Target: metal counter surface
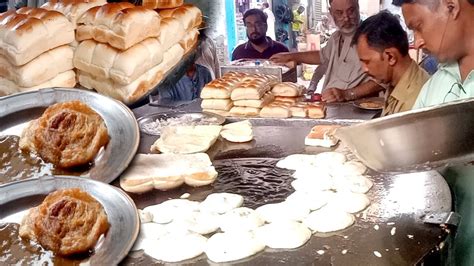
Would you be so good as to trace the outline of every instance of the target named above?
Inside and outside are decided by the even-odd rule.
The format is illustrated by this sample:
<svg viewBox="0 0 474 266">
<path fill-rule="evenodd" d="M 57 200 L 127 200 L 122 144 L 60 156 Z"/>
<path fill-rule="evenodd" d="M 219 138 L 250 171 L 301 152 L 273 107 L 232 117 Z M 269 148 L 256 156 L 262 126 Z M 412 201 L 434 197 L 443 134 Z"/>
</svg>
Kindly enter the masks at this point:
<svg viewBox="0 0 474 266">
<path fill-rule="evenodd" d="M 417 263 L 433 250 L 438 249 L 448 233 L 438 226 L 425 224 L 421 221 L 422 217 L 429 213 L 446 212 L 451 210 L 451 196 L 448 186 L 442 176 L 433 171 L 398 175 L 386 175 L 369 172 L 375 186 L 367 193 L 372 202 L 365 211 L 359 214 L 355 225 L 344 230 L 328 234 L 316 234 L 303 246 L 294 250 L 274 250 L 268 249 L 252 257 L 231 263 L 237 265 L 274 265 L 278 264 L 301 265 L 315 264 L 322 265 L 412 265 Z M 191 193 L 190 200 L 202 201 L 209 193 L 227 191 L 241 194 L 245 197 L 244 206 L 254 208 L 264 204 L 283 201 L 293 190 L 290 185 L 292 172 L 274 167 L 279 158 L 296 153 L 308 153 L 312 154 L 332 150 L 323 148 L 309 147 L 304 145 L 304 138 L 314 124 L 334 124 L 349 125 L 359 121 L 343 119 L 333 120 L 305 120 L 253 119 L 255 140 L 249 143 L 235 144 L 220 140 L 208 151 L 219 174 L 218 179 L 213 185 L 199 188 L 183 186 L 175 190 L 165 192 L 154 191 L 140 195 L 130 194 L 139 209 L 172 198 L 176 198 L 185 193 Z M 127 265 L 147 265 L 160 263 L 139 251 L 132 253 L 121 263 Z M 146 152 L 156 136 L 143 135 L 139 152 Z M 189 264 L 206 265 L 213 264 L 205 255 L 183 262 Z M 334 150 L 349 153 L 348 149 L 339 144 Z M 349 158 L 354 158 L 352 154 L 348 154 Z"/>
</svg>

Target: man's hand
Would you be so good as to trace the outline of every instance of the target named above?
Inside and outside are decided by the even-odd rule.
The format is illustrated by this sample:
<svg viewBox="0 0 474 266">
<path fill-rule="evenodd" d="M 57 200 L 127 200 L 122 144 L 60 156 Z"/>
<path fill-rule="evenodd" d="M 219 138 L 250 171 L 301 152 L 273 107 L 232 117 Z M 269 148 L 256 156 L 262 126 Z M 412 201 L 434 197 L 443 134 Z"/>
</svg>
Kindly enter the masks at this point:
<svg viewBox="0 0 474 266">
<path fill-rule="evenodd" d="M 346 90 L 344 90 L 336 88 L 329 88 L 325 90 L 323 90 L 322 95 L 322 99 L 323 101 L 328 103 L 337 102 L 342 102 L 347 101 L 346 92 Z"/>
<path fill-rule="evenodd" d="M 270 57 L 270 60 L 276 63 L 280 64 L 284 64 L 288 63 L 292 61 L 294 61 L 292 54 L 292 53 L 287 52 L 283 52 L 283 53 L 274 54 L 274 55 Z"/>
</svg>

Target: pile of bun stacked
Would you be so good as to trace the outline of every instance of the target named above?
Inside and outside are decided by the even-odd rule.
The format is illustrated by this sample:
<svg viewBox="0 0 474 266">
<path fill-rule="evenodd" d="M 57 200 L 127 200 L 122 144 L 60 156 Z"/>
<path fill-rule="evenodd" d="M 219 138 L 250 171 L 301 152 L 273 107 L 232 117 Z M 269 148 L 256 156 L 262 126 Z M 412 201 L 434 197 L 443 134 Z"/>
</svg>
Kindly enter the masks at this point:
<svg viewBox="0 0 474 266">
<path fill-rule="evenodd" d="M 287 118 L 292 117 L 307 118 L 305 117 L 314 118 L 325 118 L 325 105 L 320 103 L 303 102 L 302 98 L 304 87 L 300 85 L 290 82 L 283 82 L 277 84 L 272 88 L 271 92 L 274 96 L 274 101 L 263 107 L 260 113 L 260 117 L 275 118 Z"/>
<path fill-rule="evenodd" d="M 183 38 L 179 34 L 182 23 L 177 19 L 173 25 L 162 22 L 160 16 L 156 11 L 143 7 L 135 6 L 129 3 L 111 3 L 106 5 L 90 9 L 80 18 L 77 33 L 78 41 L 81 41 L 77 49 L 74 59 L 75 66 L 79 69 L 78 73 L 79 83 L 86 88 L 92 89 L 126 103 L 131 103 L 136 101 L 157 85 L 168 71 L 181 60 L 185 51 L 180 42 Z M 169 32 L 173 32 L 174 36 L 170 36 Z"/>
<path fill-rule="evenodd" d="M 17 10 L 13 10 L 0 14 L 0 96 L 47 87 L 74 87 L 76 83 L 75 74 L 73 70 L 73 51 L 69 45 L 74 41 L 74 28 L 71 22 L 61 13 L 44 9 L 23 7 Z"/>
<path fill-rule="evenodd" d="M 148 7 L 138 6 L 128 3 L 107 3 L 102 0 L 57 0 L 45 4 L 44 7 L 64 13 L 73 24 L 76 30 L 75 44 L 76 48 L 73 63 L 77 70 L 78 81 L 83 87 L 96 90 L 100 93 L 114 98 L 126 103 L 133 103 L 139 99 L 158 84 L 170 69 L 178 63 L 186 52 L 193 48 L 197 41 L 198 32 L 197 27 L 202 23 L 202 13 L 196 6 L 186 5 L 164 11 L 156 11 Z M 158 12 L 163 13 L 163 18 Z"/>
<path fill-rule="evenodd" d="M 317 103 L 304 102 L 302 96 L 304 87 L 294 83 L 288 82 L 277 83 L 274 76 L 258 74 L 249 74 L 237 72 L 228 72 L 218 79 L 214 80 L 206 85 L 201 92 L 202 103 L 201 104 L 203 111 L 210 112 L 225 116 L 279 118 L 299 117 L 300 118 L 325 118 L 325 104 Z"/>
<path fill-rule="evenodd" d="M 270 94 L 267 93 L 275 82 L 275 77 L 267 75 L 257 74 L 251 74 L 235 72 L 228 72 L 221 77 L 207 84 L 203 89 L 201 93 L 202 102 L 201 105 L 204 111 L 211 112 L 226 116 L 258 116 L 261 107 L 273 99 Z"/>
</svg>

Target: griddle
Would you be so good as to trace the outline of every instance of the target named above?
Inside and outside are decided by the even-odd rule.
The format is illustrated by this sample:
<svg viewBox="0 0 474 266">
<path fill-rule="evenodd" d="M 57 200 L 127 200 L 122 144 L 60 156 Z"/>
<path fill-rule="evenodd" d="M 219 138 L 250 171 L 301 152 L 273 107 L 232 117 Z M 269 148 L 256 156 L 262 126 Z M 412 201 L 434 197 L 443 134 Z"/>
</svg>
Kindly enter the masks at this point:
<svg viewBox="0 0 474 266">
<path fill-rule="evenodd" d="M 429 214 L 451 211 L 451 195 L 447 184 L 441 175 L 435 171 L 395 175 L 382 174 L 369 171 L 374 186 L 368 193 L 372 205 L 363 212 L 357 215 L 356 224 L 346 230 L 325 234 L 316 234 L 303 246 L 294 250 L 273 250 L 268 248 L 252 257 L 231 263 L 237 265 L 274 265 L 278 264 L 301 265 L 315 264 L 320 265 L 411 265 L 419 263 L 426 256 L 443 246 L 449 232 L 436 225 L 423 223 L 422 219 Z M 331 149 L 304 146 L 304 138 L 313 125 L 320 124 L 350 125 L 361 121 L 350 120 L 270 119 L 251 119 L 254 129 L 255 140 L 245 144 L 232 144 L 220 139 L 208 152 L 219 174 L 218 180 L 210 186 L 198 188 L 183 186 L 175 190 L 165 192 L 154 191 L 140 195 L 130 194 L 139 209 L 150 205 L 157 204 L 170 198 L 178 198 L 185 193 L 191 193 L 190 200 L 202 201 L 209 193 L 225 191 L 242 194 L 244 198 L 244 206 L 253 208 L 269 203 L 282 202 L 293 190 L 290 184 L 292 180 L 292 171 L 276 168 L 275 165 L 279 158 L 296 153 L 316 154 L 321 152 L 334 150 L 346 153 L 351 160 L 355 158 L 342 143 Z M 161 264 L 139 250 L 131 253 L 121 264 L 128 265 Z M 156 138 L 142 133 L 141 145 L 138 152 L 147 152 L 147 148 Z M 183 262 L 201 265 L 213 264 L 204 254 L 194 259 Z"/>
</svg>

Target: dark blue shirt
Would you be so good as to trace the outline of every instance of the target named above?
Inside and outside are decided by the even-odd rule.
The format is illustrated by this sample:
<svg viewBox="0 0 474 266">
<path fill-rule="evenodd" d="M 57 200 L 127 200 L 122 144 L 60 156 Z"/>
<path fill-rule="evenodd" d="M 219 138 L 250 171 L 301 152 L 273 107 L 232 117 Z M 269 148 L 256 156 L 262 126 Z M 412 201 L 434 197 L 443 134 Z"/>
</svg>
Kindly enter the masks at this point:
<svg viewBox="0 0 474 266">
<path fill-rule="evenodd" d="M 176 84 L 166 87 L 162 88 L 159 92 L 159 96 L 160 100 L 171 101 L 191 101 L 195 99 L 200 97 L 200 94 L 203 87 L 212 80 L 210 72 L 207 68 L 201 65 L 196 64 L 196 70 L 192 78 L 185 74 Z"/>
<path fill-rule="evenodd" d="M 283 44 L 277 41 L 272 40 L 271 38 L 267 37 L 267 41 L 270 42 L 270 46 L 261 53 L 254 48 L 249 42 L 242 44 L 235 48 L 232 54 L 232 61 L 242 59 L 269 59 L 272 55 L 283 52 L 289 52 L 288 48 Z"/>
</svg>

